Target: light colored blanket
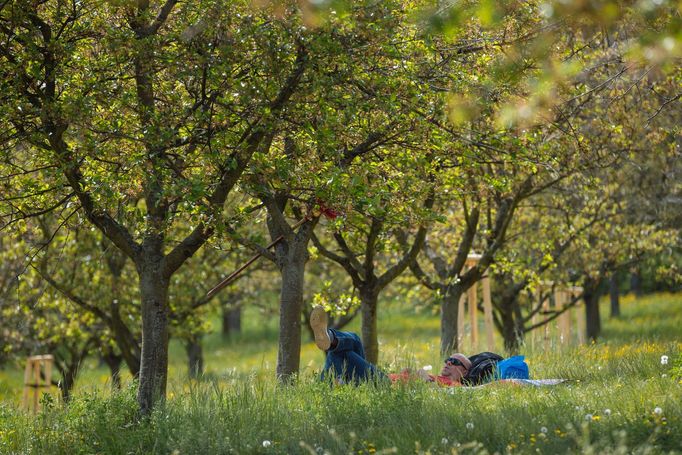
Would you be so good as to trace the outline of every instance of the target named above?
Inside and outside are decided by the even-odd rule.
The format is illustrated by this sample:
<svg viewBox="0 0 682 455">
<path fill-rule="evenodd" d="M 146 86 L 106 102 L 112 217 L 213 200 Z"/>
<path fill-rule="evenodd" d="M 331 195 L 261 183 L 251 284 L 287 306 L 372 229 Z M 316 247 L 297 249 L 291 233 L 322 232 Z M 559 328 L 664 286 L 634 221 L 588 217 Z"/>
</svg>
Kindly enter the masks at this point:
<svg viewBox="0 0 682 455">
<path fill-rule="evenodd" d="M 476 386 L 454 387 L 445 387 L 446 393 L 454 394 L 455 389 L 475 389 L 483 387 L 487 387 L 506 384 L 520 386 L 530 386 L 537 387 L 552 386 L 571 381 L 567 379 L 503 379 Z"/>
<path fill-rule="evenodd" d="M 510 382 L 516 384 L 522 385 L 539 386 L 550 386 L 559 384 L 569 381 L 566 379 L 506 379 L 498 382 Z"/>
</svg>

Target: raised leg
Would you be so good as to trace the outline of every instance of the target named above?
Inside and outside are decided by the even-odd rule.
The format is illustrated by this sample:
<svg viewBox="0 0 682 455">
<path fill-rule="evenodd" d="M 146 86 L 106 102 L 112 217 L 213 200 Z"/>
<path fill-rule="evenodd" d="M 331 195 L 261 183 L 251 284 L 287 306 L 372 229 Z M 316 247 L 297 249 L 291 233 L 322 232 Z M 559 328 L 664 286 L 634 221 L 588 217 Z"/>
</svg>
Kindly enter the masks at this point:
<svg viewBox="0 0 682 455">
<path fill-rule="evenodd" d="M 330 329 L 334 337 L 336 346 L 327 351 L 325 365 L 322 374 L 323 380 L 327 374 L 333 374 L 336 378 L 341 380 L 345 383 L 352 383 L 357 384 L 363 381 L 378 379 L 387 379 L 387 376 L 376 367 L 365 359 L 364 347 L 358 335 L 354 333 L 338 331 Z"/>
</svg>

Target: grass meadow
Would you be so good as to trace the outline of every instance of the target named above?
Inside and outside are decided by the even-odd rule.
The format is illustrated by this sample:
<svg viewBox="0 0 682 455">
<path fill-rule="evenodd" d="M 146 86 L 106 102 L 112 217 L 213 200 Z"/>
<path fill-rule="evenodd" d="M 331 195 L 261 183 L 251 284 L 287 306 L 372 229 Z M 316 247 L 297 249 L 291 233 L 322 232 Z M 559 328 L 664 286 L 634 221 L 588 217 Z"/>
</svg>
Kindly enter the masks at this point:
<svg viewBox="0 0 682 455">
<path fill-rule="evenodd" d="M 246 315 L 243 334 L 225 341 L 218 333 L 205 337 L 206 374 L 201 381 L 188 381 L 183 346 L 172 342 L 168 401 L 148 419 L 137 418 L 134 388 L 128 379 L 122 392 L 110 393 L 107 370 L 92 363 L 85 364 L 72 401 L 67 407 L 46 398 L 43 412 L 34 417 L 19 410 L 22 374 L 19 366 L 0 370 L 0 453 L 65 454 L 167 454 L 260 453 L 265 454 L 494 453 L 682 453 L 682 295 L 655 295 L 636 300 L 629 296 L 622 300 L 622 318 L 610 321 L 604 305 L 604 337 L 599 343 L 565 348 L 555 344 L 548 348 L 529 341 L 524 349 L 533 378 L 565 378 L 571 380 L 562 385 L 538 388 L 504 385 L 448 389 L 417 382 L 393 386 L 331 386 L 316 381 L 324 357 L 309 340 L 303 347 L 301 375 L 295 385 L 279 386 L 273 378 L 276 355 L 276 321 L 257 314 Z M 438 371 L 438 316 L 388 306 L 380 317 L 381 367 L 388 371 L 428 364 Z"/>
</svg>

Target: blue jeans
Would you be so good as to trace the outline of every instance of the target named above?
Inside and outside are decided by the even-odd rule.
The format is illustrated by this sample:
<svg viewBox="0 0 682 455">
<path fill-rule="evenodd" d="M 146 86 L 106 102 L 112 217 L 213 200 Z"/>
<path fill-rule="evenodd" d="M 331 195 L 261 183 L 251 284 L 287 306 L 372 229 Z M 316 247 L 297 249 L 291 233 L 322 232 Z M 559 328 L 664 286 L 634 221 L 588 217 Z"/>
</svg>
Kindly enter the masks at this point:
<svg viewBox="0 0 682 455">
<path fill-rule="evenodd" d="M 326 375 L 330 374 L 343 383 L 353 383 L 357 385 L 361 382 L 371 380 L 386 380 L 389 378 L 375 366 L 365 359 L 364 346 L 356 333 L 338 331 L 333 329 L 329 329 L 333 334 L 337 341 L 336 347 L 328 350 L 326 353 L 326 359 L 321 378 L 324 380 Z"/>
</svg>

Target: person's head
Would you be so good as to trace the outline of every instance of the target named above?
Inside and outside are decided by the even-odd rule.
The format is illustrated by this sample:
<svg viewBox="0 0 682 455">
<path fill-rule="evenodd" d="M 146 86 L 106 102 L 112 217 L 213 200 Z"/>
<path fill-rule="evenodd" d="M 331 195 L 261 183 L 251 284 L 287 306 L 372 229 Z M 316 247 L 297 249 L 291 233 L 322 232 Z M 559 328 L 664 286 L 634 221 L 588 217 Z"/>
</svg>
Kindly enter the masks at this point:
<svg viewBox="0 0 682 455">
<path fill-rule="evenodd" d="M 442 369 L 440 375 L 455 381 L 460 381 L 467 373 L 471 367 L 471 363 L 467 357 L 460 353 L 455 353 L 448 357 L 445 361 Z"/>
</svg>

